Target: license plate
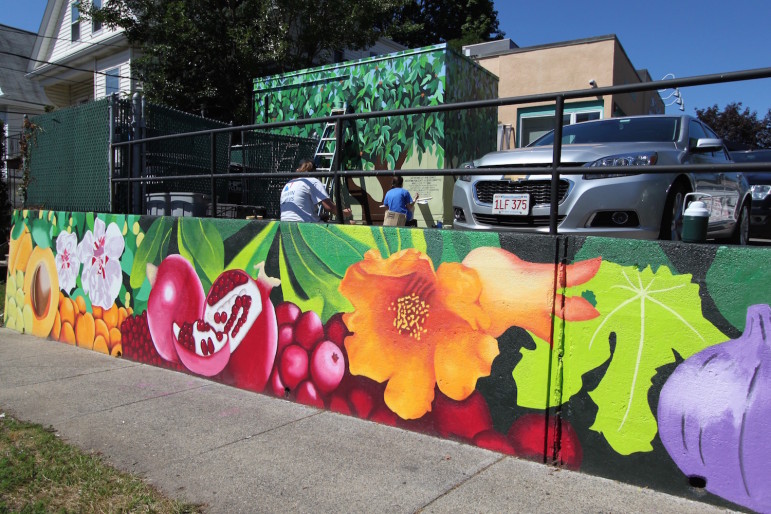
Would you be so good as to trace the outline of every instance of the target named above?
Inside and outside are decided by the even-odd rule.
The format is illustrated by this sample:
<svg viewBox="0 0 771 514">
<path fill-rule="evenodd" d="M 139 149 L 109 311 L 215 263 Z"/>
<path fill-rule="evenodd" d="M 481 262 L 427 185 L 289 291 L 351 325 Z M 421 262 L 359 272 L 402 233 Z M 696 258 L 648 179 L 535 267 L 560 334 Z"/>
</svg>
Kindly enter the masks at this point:
<svg viewBox="0 0 771 514">
<path fill-rule="evenodd" d="M 530 199 L 530 194 L 495 194 L 493 198 L 492 214 L 517 215 L 529 215 Z"/>
</svg>

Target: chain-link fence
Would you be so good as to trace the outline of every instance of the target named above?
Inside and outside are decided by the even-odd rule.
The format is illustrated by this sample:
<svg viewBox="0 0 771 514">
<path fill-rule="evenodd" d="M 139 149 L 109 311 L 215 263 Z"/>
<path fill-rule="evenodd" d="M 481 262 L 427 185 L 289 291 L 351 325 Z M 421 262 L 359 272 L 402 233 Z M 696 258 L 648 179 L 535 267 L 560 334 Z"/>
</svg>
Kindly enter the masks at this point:
<svg viewBox="0 0 771 514">
<path fill-rule="evenodd" d="M 261 173 L 269 173 L 290 172 L 296 169 L 303 158 L 313 158 L 317 144 L 317 139 L 273 134 L 265 132 L 250 131 L 243 133 L 243 143 L 232 147 L 232 172 Z M 280 213 L 280 193 L 287 179 L 267 179 L 245 178 L 230 181 L 231 193 L 240 197 L 242 203 L 270 218 L 278 218 Z"/>
<path fill-rule="evenodd" d="M 111 164 L 110 159 L 110 132 L 115 143 L 178 133 L 189 133 L 226 127 L 224 123 L 160 106 L 116 97 L 101 100 L 35 117 L 30 151 L 31 175 L 27 205 L 55 210 L 142 212 L 150 214 L 240 217 L 256 214 L 277 217 L 279 213 L 279 196 L 286 179 L 238 178 L 238 172 L 289 172 L 295 169 L 302 158 L 313 157 L 317 139 L 244 131 L 236 145 L 231 145 L 231 133 L 211 133 L 149 142 L 138 145 L 117 147 Z M 110 197 L 110 167 L 114 178 L 186 177 L 178 180 L 150 181 L 128 185 L 124 182 L 115 188 L 112 204 Z M 231 179 L 212 180 L 212 173 L 219 175 L 231 173 Z"/>
</svg>

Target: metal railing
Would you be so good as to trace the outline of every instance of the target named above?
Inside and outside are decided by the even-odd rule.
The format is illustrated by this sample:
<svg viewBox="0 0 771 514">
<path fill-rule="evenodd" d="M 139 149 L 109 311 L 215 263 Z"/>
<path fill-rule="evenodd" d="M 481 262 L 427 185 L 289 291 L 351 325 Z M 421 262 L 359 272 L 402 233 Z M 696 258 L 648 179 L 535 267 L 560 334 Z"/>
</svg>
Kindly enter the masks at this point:
<svg viewBox="0 0 771 514">
<path fill-rule="evenodd" d="M 116 160 L 117 149 L 128 146 L 187 137 L 209 136 L 212 156 L 209 172 L 213 204 L 211 212 L 216 214 L 216 181 L 236 178 L 289 179 L 296 177 L 294 172 L 264 173 L 246 172 L 235 174 L 219 172 L 216 168 L 216 134 L 259 130 L 266 131 L 274 129 L 332 122 L 340 125 L 346 122 L 376 118 L 445 112 L 533 103 L 555 102 L 554 124 L 555 140 L 558 144 L 553 145 L 552 167 L 546 169 L 551 171 L 550 234 L 557 234 L 559 184 L 561 175 L 576 175 L 585 173 L 585 169 L 560 165 L 562 150 L 562 120 L 566 100 L 704 85 L 771 78 L 771 67 L 747 70 L 655 81 L 568 91 L 462 102 L 424 107 L 407 108 L 395 110 L 352 113 L 330 116 L 206 130 L 194 132 L 173 134 L 129 141 L 111 143 L 111 160 Z M 339 198 L 341 179 L 400 175 L 405 176 L 450 176 L 469 175 L 473 176 L 490 174 L 490 169 L 458 168 L 439 169 L 357 170 L 340 170 L 307 173 L 303 176 L 322 178 L 332 178 L 337 195 L 338 222 L 343 223 L 342 203 Z M 645 173 L 673 173 L 678 172 L 699 173 L 725 171 L 725 165 L 660 165 L 647 169 Z M 201 178 L 207 175 L 176 175 L 172 177 L 111 177 L 111 192 L 115 196 L 115 188 L 123 184 Z M 496 167 L 495 173 L 544 174 L 544 167 Z M 742 171 L 771 171 L 771 163 L 742 163 Z M 603 172 L 614 173 L 629 173 L 628 167 L 609 167 L 603 167 Z M 129 167 L 133 152 L 128 151 Z M 132 188 L 128 187 L 129 195 Z"/>
</svg>

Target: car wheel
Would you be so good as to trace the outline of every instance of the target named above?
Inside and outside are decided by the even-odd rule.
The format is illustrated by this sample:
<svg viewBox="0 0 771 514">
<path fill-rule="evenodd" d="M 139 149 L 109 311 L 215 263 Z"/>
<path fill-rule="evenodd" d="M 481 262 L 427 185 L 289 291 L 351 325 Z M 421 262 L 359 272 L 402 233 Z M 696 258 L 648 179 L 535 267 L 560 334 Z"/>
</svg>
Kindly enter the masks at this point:
<svg viewBox="0 0 771 514">
<path fill-rule="evenodd" d="M 667 198 L 662 219 L 659 238 L 663 240 L 667 240 L 680 241 L 682 236 L 683 220 L 683 205 L 687 189 L 682 183 L 677 183 L 672 188 Z"/>
<path fill-rule="evenodd" d="M 750 224 L 750 216 L 748 204 L 745 202 L 742 207 L 731 238 L 730 239 L 730 243 L 743 246 L 748 244 L 749 240 Z"/>
</svg>

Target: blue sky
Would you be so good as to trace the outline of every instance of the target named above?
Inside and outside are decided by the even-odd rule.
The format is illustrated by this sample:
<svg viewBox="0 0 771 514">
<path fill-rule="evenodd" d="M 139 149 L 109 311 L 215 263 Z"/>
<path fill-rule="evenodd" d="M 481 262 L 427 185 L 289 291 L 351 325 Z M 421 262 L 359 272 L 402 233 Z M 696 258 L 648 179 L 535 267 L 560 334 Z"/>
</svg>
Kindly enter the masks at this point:
<svg viewBox="0 0 771 514">
<path fill-rule="evenodd" d="M 513 0 L 495 0 L 495 6 L 499 13 L 500 28 L 520 47 L 524 47 L 616 33 L 634 67 L 647 68 L 654 79 L 660 79 L 671 73 L 678 78 L 758 68 L 771 67 L 771 32 L 768 25 L 771 18 L 771 3 L 766 0 L 734 0 L 730 2 L 714 0 L 649 0 L 642 2 L 619 0 L 586 0 L 582 2 L 545 2 Z M 681 89 L 686 113 L 694 114 L 694 108 L 704 108 L 716 104 L 722 109 L 727 103 L 738 101 L 763 117 L 771 107 L 771 79 L 692 87 Z M 0 23 L 37 32 L 46 4 L 46 0 L 0 0 Z M 667 112 L 676 112 L 676 106 L 671 106 Z M 667 96 L 670 90 L 661 94 Z"/>
</svg>

